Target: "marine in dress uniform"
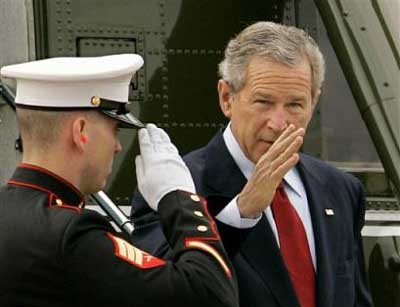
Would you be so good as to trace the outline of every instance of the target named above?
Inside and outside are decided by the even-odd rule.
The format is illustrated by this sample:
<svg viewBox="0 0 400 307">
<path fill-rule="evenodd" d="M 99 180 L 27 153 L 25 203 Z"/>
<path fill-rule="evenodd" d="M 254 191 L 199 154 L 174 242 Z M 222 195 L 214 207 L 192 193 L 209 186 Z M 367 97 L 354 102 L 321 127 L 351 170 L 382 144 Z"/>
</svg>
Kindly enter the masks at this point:
<svg viewBox="0 0 400 307">
<path fill-rule="evenodd" d="M 84 208 L 85 202 L 84 193 L 60 174 L 39 165 L 24 162 L 18 166 L 10 180 L 0 190 L 0 306 L 237 306 L 237 291 L 234 277 L 214 222 L 208 213 L 205 200 L 195 194 L 194 185 L 187 169 L 165 132 L 153 125 L 148 125 L 139 131 L 141 154 L 136 160 L 139 188 L 153 209 L 158 211 L 165 235 L 173 250 L 172 260 L 166 261 L 139 249 L 116 233 L 105 218 L 98 213 Z M 125 103 L 128 98 L 128 87 L 132 75 L 142 64 L 142 59 L 136 55 L 129 54 L 92 58 L 57 58 L 3 67 L 1 75 L 17 79 L 17 108 L 55 110 L 86 109 L 98 111 L 118 122 L 121 127 L 141 127 L 140 122 L 126 115 Z"/>
</svg>

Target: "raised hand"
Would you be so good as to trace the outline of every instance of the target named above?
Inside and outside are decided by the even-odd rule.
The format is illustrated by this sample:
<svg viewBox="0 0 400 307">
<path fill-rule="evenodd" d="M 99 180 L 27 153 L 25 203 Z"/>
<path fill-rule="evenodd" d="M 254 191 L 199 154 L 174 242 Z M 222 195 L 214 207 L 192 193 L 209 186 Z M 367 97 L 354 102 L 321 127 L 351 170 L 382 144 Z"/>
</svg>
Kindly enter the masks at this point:
<svg viewBox="0 0 400 307">
<path fill-rule="evenodd" d="M 141 154 L 137 156 L 135 161 L 136 165 L 136 171 L 138 183 L 138 188 L 149 205 L 153 210 L 157 210 L 159 202 L 163 196 L 170 192 L 178 189 L 192 193 L 195 193 L 195 187 L 190 173 L 188 169 L 166 132 L 152 124 L 148 124 L 145 129 L 139 130 L 139 142 Z"/>
<path fill-rule="evenodd" d="M 299 160 L 299 156 L 298 151 L 303 143 L 303 139 L 305 132 L 304 128 L 295 129 L 295 126 L 291 124 L 277 139 L 267 151 L 260 158 L 255 167 L 255 171 L 239 195 L 237 200 L 240 213 L 243 218 L 253 218 L 257 217 L 270 205 L 276 190 L 283 177 L 292 167 L 296 165 Z"/>
</svg>

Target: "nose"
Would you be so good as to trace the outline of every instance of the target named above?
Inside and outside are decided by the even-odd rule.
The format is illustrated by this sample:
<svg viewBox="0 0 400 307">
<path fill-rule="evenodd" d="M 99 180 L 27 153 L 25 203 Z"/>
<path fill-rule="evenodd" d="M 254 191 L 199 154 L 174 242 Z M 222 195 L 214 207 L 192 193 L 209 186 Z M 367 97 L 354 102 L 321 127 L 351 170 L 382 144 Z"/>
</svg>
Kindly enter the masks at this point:
<svg viewBox="0 0 400 307">
<path fill-rule="evenodd" d="M 269 116 L 267 124 L 269 128 L 275 132 L 280 133 L 288 127 L 289 123 L 288 116 L 286 111 L 283 107 L 277 106 L 272 110 L 270 110 Z"/>
<path fill-rule="evenodd" d="M 115 153 L 119 153 L 122 149 L 122 146 L 119 139 L 117 137 L 115 145 Z"/>
</svg>

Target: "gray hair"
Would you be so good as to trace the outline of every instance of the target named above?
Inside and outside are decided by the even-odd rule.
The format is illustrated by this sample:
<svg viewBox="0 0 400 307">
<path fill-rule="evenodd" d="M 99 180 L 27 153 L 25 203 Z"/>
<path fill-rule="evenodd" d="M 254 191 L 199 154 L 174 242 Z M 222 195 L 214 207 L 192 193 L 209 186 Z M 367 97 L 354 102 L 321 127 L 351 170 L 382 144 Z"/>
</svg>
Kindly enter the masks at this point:
<svg viewBox="0 0 400 307">
<path fill-rule="evenodd" d="M 313 97 L 322 86 L 324 80 L 325 70 L 325 63 L 324 58 L 315 41 L 304 31 L 298 28 L 293 27 L 270 22 L 257 22 L 247 27 L 235 37 L 230 40 L 225 50 L 225 56 L 223 60 L 219 65 L 219 73 L 221 78 L 227 81 L 234 93 L 240 91 L 245 83 L 246 71 L 249 61 L 255 56 L 264 57 L 289 66 L 294 66 L 305 58 L 309 61 L 312 73 L 312 95 Z"/>
</svg>

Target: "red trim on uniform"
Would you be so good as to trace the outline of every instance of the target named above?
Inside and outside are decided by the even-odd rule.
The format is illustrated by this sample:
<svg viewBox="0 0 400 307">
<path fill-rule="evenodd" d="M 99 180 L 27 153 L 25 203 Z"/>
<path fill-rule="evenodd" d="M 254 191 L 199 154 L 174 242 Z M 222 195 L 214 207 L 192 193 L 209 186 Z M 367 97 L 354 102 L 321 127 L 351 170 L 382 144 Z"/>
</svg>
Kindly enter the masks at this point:
<svg viewBox="0 0 400 307">
<path fill-rule="evenodd" d="M 53 200 L 55 196 L 52 192 L 52 194 L 49 194 L 49 200 L 48 207 L 52 207 L 53 203 Z"/>
<path fill-rule="evenodd" d="M 114 245 L 115 251 L 115 255 L 121 254 L 120 253 L 119 244 L 117 242 L 115 238 L 110 232 L 106 232 L 107 236 L 111 239 Z"/>
<path fill-rule="evenodd" d="M 208 210 L 208 206 L 207 201 L 205 198 L 201 197 L 202 203 L 203 206 L 207 216 L 210 222 L 210 225 L 213 232 L 215 236 L 215 240 L 220 240 L 220 237 L 218 232 L 217 229 L 214 218 L 211 215 Z"/>
<path fill-rule="evenodd" d="M 66 185 L 72 189 L 79 195 L 81 199 L 84 199 L 84 197 L 82 193 L 72 184 L 63 178 L 54 173 L 49 170 L 46 169 L 39 166 L 26 163 L 22 163 L 17 167 L 22 168 L 24 168 L 36 170 L 46 173 L 51 176 L 56 178 L 60 181 L 61 181 Z"/>
<path fill-rule="evenodd" d="M 58 198 L 58 196 L 51 191 L 44 188 L 40 186 L 23 182 L 17 181 L 11 179 L 7 181 L 7 185 L 8 184 L 20 186 L 27 187 L 45 192 L 49 194 L 53 194 L 57 196 Z"/>
<path fill-rule="evenodd" d="M 204 242 L 196 240 L 186 240 L 184 245 L 188 248 L 200 250 L 206 252 L 214 257 L 221 266 L 224 271 L 225 271 L 226 275 L 230 278 L 232 277 L 232 273 L 228 265 L 223 256 L 212 246 Z"/>
<path fill-rule="evenodd" d="M 81 208 L 75 206 L 67 205 L 61 204 L 63 205 L 52 205 L 51 208 L 62 208 L 74 210 L 78 212 L 79 213 L 81 213 Z"/>
<path fill-rule="evenodd" d="M 81 208 L 79 208 L 79 207 L 66 204 L 65 205 L 63 200 L 62 202 L 62 199 L 58 197 L 56 197 L 57 195 L 56 196 L 53 192 L 51 195 L 50 193 L 49 207 L 52 208 L 60 208 L 71 209 L 76 211 L 79 213 L 81 212 Z M 56 200 L 53 199 L 55 198 L 59 199 L 62 203 L 61 205 L 58 205 Z"/>
<path fill-rule="evenodd" d="M 8 180 L 6 184 L 26 187 L 34 189 L 47 193 L 49 197 L 49 202 L 48 206 L 51 208 L 52 207 L 57 207 L 69 209 L 72 209 L 78 212 L 81 212 L 81 209 L 79 207 L 68 205 L 55 205 L 54 206 L 53 201 L 54 196 L 62 201 L 60 197 L 56 194 L 51 191 L 44 188 L 40 186 L 35 185 L 17 181 L 13 180 Z"/>
</svg>

